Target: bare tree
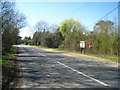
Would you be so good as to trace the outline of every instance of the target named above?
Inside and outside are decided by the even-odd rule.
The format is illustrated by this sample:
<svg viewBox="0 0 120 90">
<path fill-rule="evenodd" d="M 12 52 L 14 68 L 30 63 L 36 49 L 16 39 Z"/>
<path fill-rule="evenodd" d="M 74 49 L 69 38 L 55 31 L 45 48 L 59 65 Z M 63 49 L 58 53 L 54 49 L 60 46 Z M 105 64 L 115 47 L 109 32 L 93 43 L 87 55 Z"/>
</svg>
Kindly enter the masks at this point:
<svg viewBox="0 0 120 90">
<path fill-rule="evenodd" d="M 48 23 L 49 22 L 44 21 L 40 21 L 36 24 L 35 29 L 36 30 L 39 32 L 44 32 L 48 31 L 49 26 Z"/>
<path fill-rule="evenodd" d="M 16 42 L 18 38 L 19 29 L 20 29 L 25 26 L 26 23 L 25 20 L 26 19 L 24 15 L 19 13 L 15 8 L 15 3 L 13 2 L 2 2 L 1 5 L 2 9 L 1 7 L 1 14 L 2 26 L 1 30 L 2 28 L 1 32 L 2 30 L 2 42 L 3 40 L 2 44 L 3 42 L 2 48 L 3 46 L 3 54 L 5 50 L 6 53 L 7 52 L 9 52 L 12 44 L 16 44 Z"/>
</svg>

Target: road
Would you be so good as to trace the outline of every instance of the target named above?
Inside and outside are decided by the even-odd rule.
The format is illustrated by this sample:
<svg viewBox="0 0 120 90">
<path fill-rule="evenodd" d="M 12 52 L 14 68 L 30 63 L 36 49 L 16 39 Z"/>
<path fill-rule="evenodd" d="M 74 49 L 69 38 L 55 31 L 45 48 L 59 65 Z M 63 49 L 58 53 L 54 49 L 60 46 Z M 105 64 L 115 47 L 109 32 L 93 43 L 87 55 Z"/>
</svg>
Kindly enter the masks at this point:
<svg viewBox="0 0 120 90">
<path fill-rule="evenodd" d="M 19 78 L 21 84 L 22 84 L 20 88 L 101 88 L 118 87 L 118 72 L 117 68 L 113 67 L 109 67 L 103 64 L 97 63 L 98 62 L 89 61 L 85 60 L 85 57 L 74 57 L 66 54 L 62 52 L 58 52 L 52 51 L 47 50 L 29 46 L 23 45 L 18 45 L 19 49 L 19 54 L 17 62 L 18 61 L 19 61 L 21 65 L 20 69 L 21 75 Z"/>
</svg>

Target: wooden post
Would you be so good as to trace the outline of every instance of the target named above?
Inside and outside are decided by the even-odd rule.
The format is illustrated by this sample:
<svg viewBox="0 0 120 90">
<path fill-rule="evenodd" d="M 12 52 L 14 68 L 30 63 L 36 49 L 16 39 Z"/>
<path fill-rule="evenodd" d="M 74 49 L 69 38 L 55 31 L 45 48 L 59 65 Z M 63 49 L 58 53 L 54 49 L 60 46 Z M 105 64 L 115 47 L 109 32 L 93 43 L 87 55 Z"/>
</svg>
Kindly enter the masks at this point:
<svg viewBox="0 0 120 90">
<path fill-rule="evenodd" d="M 80 51 L 81 51 L 82 54 L 82 47 Z"/>
<path fill-rule="evenodd" d="M 85 49 L 84 47 L 83 52 L 85 55 Z"/>
</svg>

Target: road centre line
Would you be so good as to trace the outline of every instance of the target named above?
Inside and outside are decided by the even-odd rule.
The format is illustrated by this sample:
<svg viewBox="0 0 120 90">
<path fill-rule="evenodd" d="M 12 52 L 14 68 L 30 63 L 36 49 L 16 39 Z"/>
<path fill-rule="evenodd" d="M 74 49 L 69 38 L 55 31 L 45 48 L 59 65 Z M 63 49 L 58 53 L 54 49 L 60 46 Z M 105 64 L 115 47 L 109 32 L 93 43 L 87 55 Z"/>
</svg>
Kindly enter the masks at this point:
<svg viewBox="0 0 120 90">
<path fill-rule="evenodd" d="M 60 63 L 58 64 L 62 65 L 70 69 L 75 72 L 77 72 L 77 73 L 82 75 L 86 77 L 91 79 L 91 80 L 95 81 L 100 84 L 106 86 L 111 86 L 101 81 L 91 77 L 81 72 L 70 67 L 58 61 L 55 62 Z M 41 53 L 39 53 L 40 55 L 45 56 L 47 56 Z"/>
<path fill-rule="evenodd" d="M 110 85 L 105 84 L 105 83 L 98 80 L 87 75 L 81 72 L 70 67 L 58 61 L 56 62 L 59 63 L 59 64 L 64 66 L 70 69 L 75 72 L 77 72 L 77 73 L 82 75 L 93 80 L 94 81 L 95 81 L 101 84 L 101 85 L 108 86 Z"/>
<path fill-rule="evenodd" d="M 41 53 L 37 53 L 43 56 L 47 56 Z"/>
</svg>

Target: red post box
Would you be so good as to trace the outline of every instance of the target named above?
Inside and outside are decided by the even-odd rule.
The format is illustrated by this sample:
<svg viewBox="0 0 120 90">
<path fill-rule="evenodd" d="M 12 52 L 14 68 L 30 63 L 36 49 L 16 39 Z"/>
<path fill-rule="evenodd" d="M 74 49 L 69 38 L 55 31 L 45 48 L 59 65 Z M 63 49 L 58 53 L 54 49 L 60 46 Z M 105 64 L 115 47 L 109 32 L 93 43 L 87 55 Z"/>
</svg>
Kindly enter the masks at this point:
<svg viewBox="0 0 120 90">
<path fill-rule="evenodd" d="M 89 48 L 92 48 L 92 43 L 89 43 Z"/>
</svg>

